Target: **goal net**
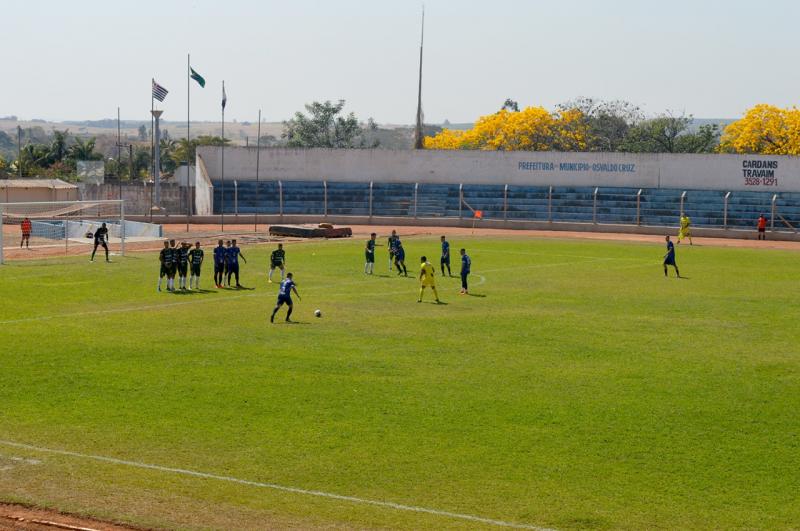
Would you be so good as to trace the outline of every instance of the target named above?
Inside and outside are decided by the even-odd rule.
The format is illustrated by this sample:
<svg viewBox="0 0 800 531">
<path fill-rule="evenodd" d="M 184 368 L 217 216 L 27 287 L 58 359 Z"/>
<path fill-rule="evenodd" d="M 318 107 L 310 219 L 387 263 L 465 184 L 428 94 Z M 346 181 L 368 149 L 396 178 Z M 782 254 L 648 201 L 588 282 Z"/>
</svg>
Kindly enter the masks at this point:
<svg viewBox="0 0 800 531">
<path fill-rule="evenodd" d="M 2 219 L 2 231 L 0 231 L 0 265 L 8 258 L 39 257 L 92 252 L 95 231 L 105 222 L 108 229 L 107 245 L 112 253 L 124 255 L 126 239 L 133 233 L 161 232 L 157 225 L 158 232 L 136 226 L 149 224 L 133 224 L 125 221 L 123 201 L 119 200 L 93 201 L 32 202 L 0 203 L 0 219 Z M 160 233 L 151 236 L 159 237 Z"/>
</svg>

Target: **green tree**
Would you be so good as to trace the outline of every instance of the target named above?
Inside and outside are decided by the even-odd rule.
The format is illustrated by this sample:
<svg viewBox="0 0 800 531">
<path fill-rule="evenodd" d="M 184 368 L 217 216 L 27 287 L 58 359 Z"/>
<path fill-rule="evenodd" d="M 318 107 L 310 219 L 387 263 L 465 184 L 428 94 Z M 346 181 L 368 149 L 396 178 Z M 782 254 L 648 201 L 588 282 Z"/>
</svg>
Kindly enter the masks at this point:
<svg viewBox="0 0 800 531">
<path fill-rule="evenodd" d="M 591 98 L 580 98 L 558 105 L 557 109 L 561 112 L 572 109 L 580 111 L 587 128 L 587 151 L 619 151 L 625 140 L 630 129 L 643 120 L 642 112 L 638 107 L 628 102 L 619 100 L 609 101 L 596 100 Z"/>
<path fill-rule="evenodd" d="M 136 146 L 134 149 L 133 165 L 134 169 L 134 178 L 138 179 L 149 176 L 152 160 L 151 151 L 149 146 Z"/>
<path fill-rule="evenodd" d="M 371 126 L 363 127 L 352 112 L 344 116 L 340 116 L 345 104 L 343 99 L 334 104 L 329 101 L 322 102 L 315 102 L 305 105 L 308 115 L 298 111 L 292 119 L 284 122 L 284 131 L 282 136 L 286 141 L 286 146 L 293 147 L 310 148 L 314 147 L 337 148 L 348 148 L 367 147 L 367 139 L 365 134 Z M 377 147 L 374 143 L 369 147 Z"/>
<path fill-rule="evenodd" d="M 54 129 L 53 134 L 53 138 L 50 145 L 48 160 L 49 165 L 62 161 L 67 157 L 69 149 L 68 144 L 69 135 L 68 130 L 59 131 Z"/>
<path fill-rule="evenodd" d="M 674 116 L 667 114 L 655 118 L 643 121 L 630 128 L 623 143 L 620 147 L 620 151 L 647 153 L 708 153 L 714 151 L 719 141 L 719 127 L 715 124 L 702 126 L 695 131 L 690 130 L 690 126 L 693 120 L 692 116 Z"/>
<path fill-rule="evenodd" d="M 196 150 L 198 146 L 218 146 L 230 144 L 230 138 L 225 138 L 223 142 L 223 138 L 219 136 L 201 135 L 188 142 L 184 137 L 179 140 L 172 154 L 178 164 L 183 164 L 187 160 L 186 155 L 188 149 L 189 161 L 190 165 L 194 163 L 196 156 Z"/>
<path fill-rule="evenodd" d="M 140 125 L 138 129 L 138 139 L 141 141 L 146 141 L 148 137 L 146 125 Z"/>
<path fill-rule="evenodd" d="M 507 98 L 501 108 L 501 110 L 506 110 L 515 112 L 519 112 L 519 107 L 518 102 L 510 98 Z"/>
<path fill-rule="evenodd" d="M 103 155 L 95 151 L 96 143 L 96 138 L 93 137 L 86 140 L 85 141 L 75 136 L 75 142 L 69 149 L 69 157 L 74 161 L 79 161 L 102 160 Z"/>
<path fill-rule="evenodd" d="M 175 157 L 175 154 L 178 143 L 170 137 L 166 137 L 160 140 L 160 155 L 161 171 L 167 174 L 173 174 L 178 165 L 181 161 Z"/>
</svg>

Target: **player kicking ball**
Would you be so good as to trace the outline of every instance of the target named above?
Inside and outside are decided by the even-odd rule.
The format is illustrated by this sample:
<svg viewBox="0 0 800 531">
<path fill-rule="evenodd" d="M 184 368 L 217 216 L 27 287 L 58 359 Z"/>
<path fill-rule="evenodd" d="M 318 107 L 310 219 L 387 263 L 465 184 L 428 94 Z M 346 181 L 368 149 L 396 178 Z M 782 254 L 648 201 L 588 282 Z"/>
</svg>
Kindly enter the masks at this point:
<svg viewBox="0 0 800 531">
<path fill-rule="evenodd" d="M 417 302 L 421 303 L 425 288 L 430 287 L 434 294 L 436 303 L 440 303 L 437 290 L 436 290 L 434 278 L 434 267 L 428 262 L 426 256 L 421 256 L 421 264 L 419 278 L 421 284 L 418 301 Z"/>
<path fill-rule="evenodd" d="M 94 234 L 94 246 L 92 254 L 89 262 L 94 262 L 94 258 L 97 250 L 99 246 L 103 247 L 105 251 L 106 262 L 110 262 L 109 255 L 109 249 L 107 243 L 108 233 L 108 229 L 106 223 L 102 223 L 101 227 L 96 230 Z"/>
<path fill-rule="evenodd" d="M 679 270 L 676 264 L 675 257 L 675 250 L 673 242 L 670 239 L 669 235 L 665 236 L 666 242 L 667 252 L 664 258 L 663 264 L 665 277 L 669 276 L 668 275 L 668 264 L 674 267 L 676 273 L 676 277 L 680 278 Z"/>
<path fill-rule="evenodd" d="M 285 319 L 286 323 L 291 322 L 290 317 L 293 310 L 293 303 L 291 297 L 292 291 L 300 299 L 301 299 L 293 279 L 293 275 L 290 271 L 286 276 L 285 280 L 281 281 L 278 296 L 277 303 L 271 315 L 270 321 L 274 324 L 274 319 L 276 314 L 282 305 L 285 304 L 288 306 L 287 314 Z"/>
</svg>

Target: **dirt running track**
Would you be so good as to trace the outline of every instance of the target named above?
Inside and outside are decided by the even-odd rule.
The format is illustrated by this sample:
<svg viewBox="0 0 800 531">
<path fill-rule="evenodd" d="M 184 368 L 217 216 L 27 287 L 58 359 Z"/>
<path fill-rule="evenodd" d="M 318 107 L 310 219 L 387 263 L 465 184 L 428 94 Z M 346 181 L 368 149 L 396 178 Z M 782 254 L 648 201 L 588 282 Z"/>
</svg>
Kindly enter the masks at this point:
<svg viewBox="0 0 800 531">
<path fill-rule="evenodd" d="M 109 523 L 87 518 L 59 513 L 55 511 L 32 508 L 26 506 L 0 503 L 0 531 L 47 531 L 62 530 L 85 531 L 123 531 L 142 530 L 142 528 L 136 528 L 119 524 Z"/>
<path fill-rule="evenodd" d="M 621 233 L 603 233 L 559 231 L 497 229 L 449 227 L 403 226 L 396 229 L 401 236 L 433 236 L 446 235 L 452 238 L 460 236 L 524 237 L 539 238 L 597 240 L 639 242 L 662 246 L 664 236 Z M 194 242 L 199 240 L 206 247 L 215 246 L 217 240 L 236 238 L 244 245 L 262 244 L 280 241 L 284 242 L 303 241 L 299 239 L 269 237 L 267 225 L 259 225 L 257 233 L 253 224 L 243 225 L 226 225 L 224 234 L 218 225 L 206 225 L 192 224 L 188 227 L 184 224 L 167 224 L 163 226 L 165 237 Z M 28 249 L 9 248 L 9 242 L 17 242 L 19 238 L 18 228 L 6 226 L 3 231 L 6 239 L 5 256 L 6 260 L 27 260 L 53 257 L 91 255 L 91 239 L 84 243 L 71 243 L 68 249 L 62 244 L 34 242 L 34 248 Z M 721 238 L 695 237 L 694 245 L 723 247 L 772 249 L 800 251 L 800 242 Z M 351 225 L 354 239 L 368 238 L 370 232 L 375 232 L 381 237 L 387 236 L 392 228 L 385 226 Z M 126 243 L 126 251 L 156 251 L 162 247 L 161 241 Z M 111 244 L 112 253 L 118 253 L 118 245 Z M 102 255 L 97 259 L 102 260 Z"/>
</svg>

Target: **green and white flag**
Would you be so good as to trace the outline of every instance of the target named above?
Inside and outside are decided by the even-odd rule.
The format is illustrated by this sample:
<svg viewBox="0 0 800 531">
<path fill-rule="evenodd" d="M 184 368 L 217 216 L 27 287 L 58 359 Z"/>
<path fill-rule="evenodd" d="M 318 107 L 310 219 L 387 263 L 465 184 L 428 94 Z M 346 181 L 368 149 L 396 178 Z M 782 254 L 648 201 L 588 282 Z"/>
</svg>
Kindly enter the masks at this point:
<svg viewBox="0 0 800 531">
<path fill-rule="evenodd" d="M 191 79 L 194 79 L 200 86 L 204 88 L 205 84 L 205 79 L 200 75 L 192 68 L 190 66 L 190 75 Z"/>
</svg>

